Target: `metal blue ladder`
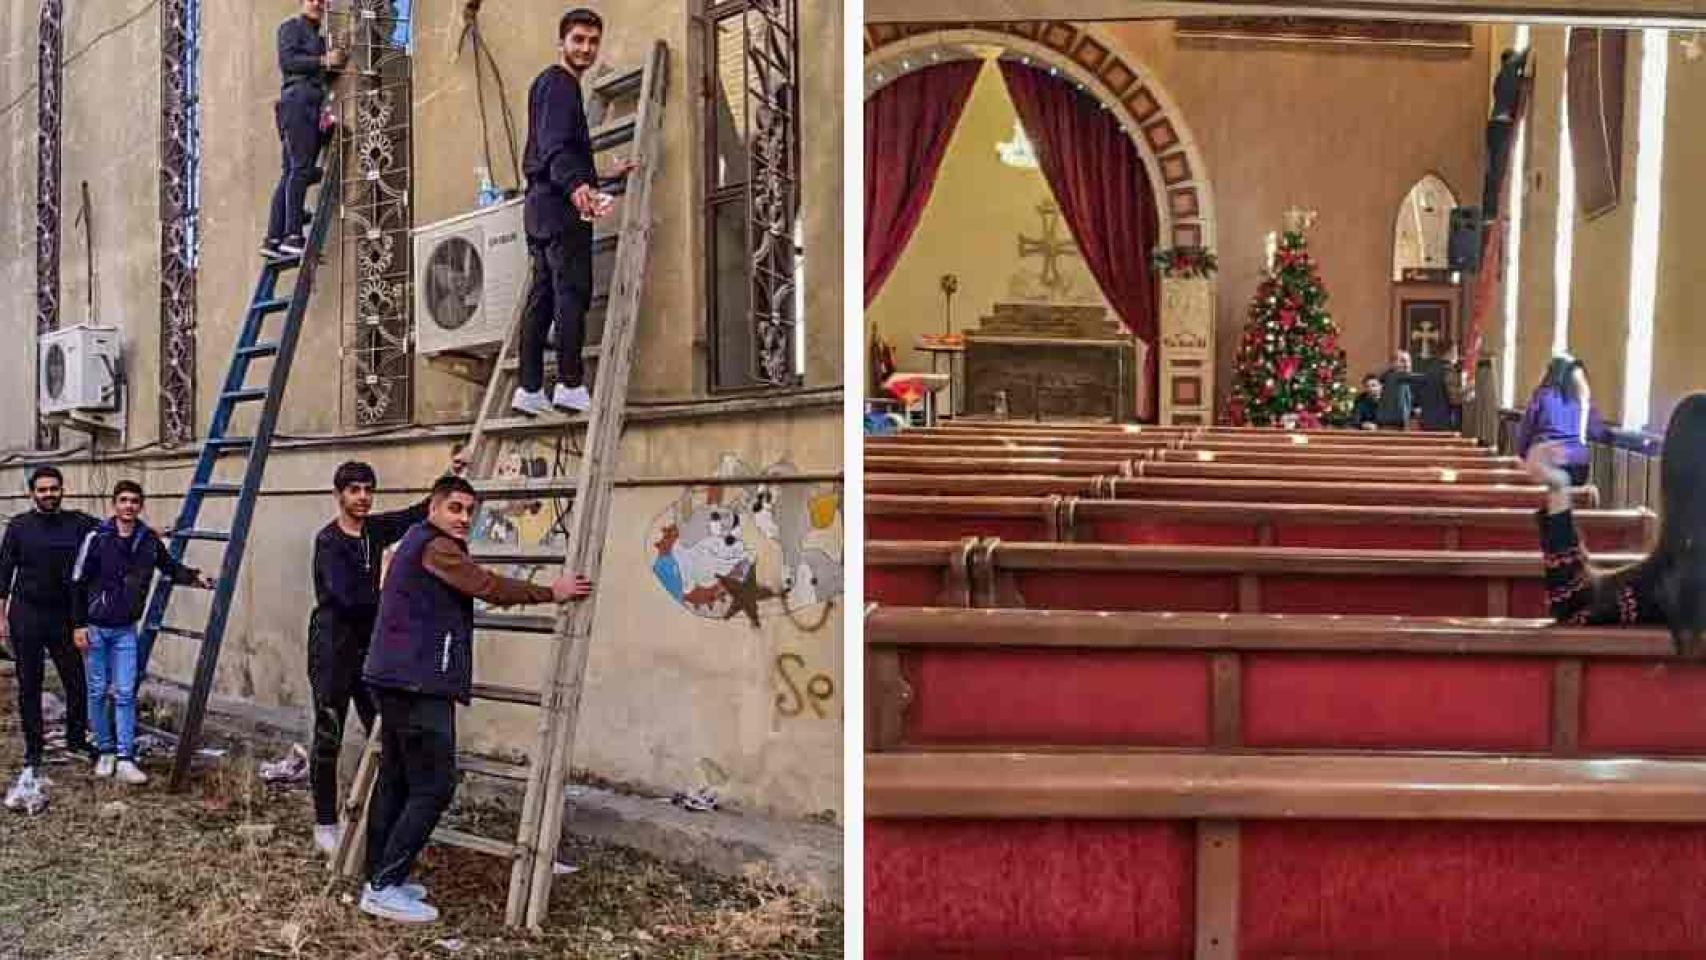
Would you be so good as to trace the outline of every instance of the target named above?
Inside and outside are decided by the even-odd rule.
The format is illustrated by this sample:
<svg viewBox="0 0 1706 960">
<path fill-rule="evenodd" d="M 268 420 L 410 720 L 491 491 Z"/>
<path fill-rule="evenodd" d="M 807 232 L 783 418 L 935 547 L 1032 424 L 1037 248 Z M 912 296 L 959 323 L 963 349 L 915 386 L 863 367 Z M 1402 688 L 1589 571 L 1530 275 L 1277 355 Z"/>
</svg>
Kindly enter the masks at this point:
<svg viewBox="0 0 1706 960">
<path fill-rule="evenodd" d="M 268 259 L 262 267 L 192 479 L 170 537 L 170 554 L 181 562 L 192 540 L 223 544 L 223 556 L 204 627 L 198 630 L 165 621 L 173 591 L 171 581 L 159 577 L 149 603 L 139 638 L 138 678 L 144 677 L 155 640 L 161 633 L 201 643 L 188 703 L 179 732 L 169 789 L 177 793 L 186 785 L 201 730 L 260 487 L 320 257 L 335 216 L 340 184 L 340 160 L 335 147 L 328 153 L 303 255 Z M 203 529 L 197 523 L 207 498 L 236 498 L 230 530 Z M 253 436 L 231 436 L 229 430 L 241 404 L 260 403 L 259 419 Z M 246 458 L 241 484 L 215 482 L 215 469 L 221 457 Z M 270 357 L 273 363 L 265 386 L 250 386 L 247 381 L 254 361 Z M 278 293 L 279 279 L 291 271 L 297 275 L 289 294 Z M 282 314 L 282 326 L 271 339 L 264 335 L 270 318 Z"/>
</svg>

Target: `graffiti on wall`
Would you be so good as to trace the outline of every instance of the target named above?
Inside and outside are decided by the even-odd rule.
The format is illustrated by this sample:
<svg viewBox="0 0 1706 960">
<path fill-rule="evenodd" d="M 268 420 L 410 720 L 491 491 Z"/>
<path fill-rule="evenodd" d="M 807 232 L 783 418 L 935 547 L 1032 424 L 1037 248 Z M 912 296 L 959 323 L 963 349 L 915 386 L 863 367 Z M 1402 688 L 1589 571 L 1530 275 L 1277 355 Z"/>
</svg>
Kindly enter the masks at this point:
<svg viewBox="0 0 1706 960">
<path fill-rule="evenodd" d="M 816 631 L 828 622 L 843 586 L 841 500 L 839 484 L 790 481 L 799 471 L 786 460 L 757 472 L 733 455 L 724 456 L 715 474 L 732 478 L 730 483 L 689 487 L 653 521 L 648 534 L 652 571 L 662 589 L 691 614 L 709 619 L 731 620 L 742 617 L 756 629 L 768 618 L 784 615 L 803 628 Z"/>
</svg>

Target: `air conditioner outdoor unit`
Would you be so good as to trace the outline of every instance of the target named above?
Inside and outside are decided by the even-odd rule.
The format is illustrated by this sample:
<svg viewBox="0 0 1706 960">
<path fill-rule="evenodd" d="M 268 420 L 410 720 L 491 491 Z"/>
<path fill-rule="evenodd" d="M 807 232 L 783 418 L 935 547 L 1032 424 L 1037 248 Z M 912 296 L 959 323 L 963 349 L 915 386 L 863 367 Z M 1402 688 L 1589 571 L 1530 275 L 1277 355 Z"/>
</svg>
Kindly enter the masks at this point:
<svg viewBox="0 0 1706 960">
<path fill-rule="evenodd" d="M 528 257 L 523 218 L 523 199 L 515 199 L 417 229 L 412 233 L 418 352 L 429 356 L 448 352 L 481 353 L 497 350 L 507 334 L 528 275 Z"/>
<path fill-rule="evenodd" d="M 69 413 L 73 411 L 116 411 L 119 406 L 119 385 L 121 381 L 121 338 L 118 329 L 80 325 L 44 334 L 40 339 L 38 355 L 38 407 L 41 414 Z"/>
</svg>

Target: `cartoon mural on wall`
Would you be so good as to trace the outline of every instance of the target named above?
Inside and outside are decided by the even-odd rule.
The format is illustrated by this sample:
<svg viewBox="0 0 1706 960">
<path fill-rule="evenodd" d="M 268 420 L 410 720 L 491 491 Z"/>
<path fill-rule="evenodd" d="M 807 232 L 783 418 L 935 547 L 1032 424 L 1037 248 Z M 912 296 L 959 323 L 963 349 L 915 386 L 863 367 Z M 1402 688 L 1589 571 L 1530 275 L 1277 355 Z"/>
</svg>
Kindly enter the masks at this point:
<svg viewBox="0 0 1706 960">
<path fill-rule="evenodd" d="M 531 497 L 522 499 L 487 499 L 481 503 L 469 540 L 486 547 L 512 547 L 560 552 L 566 544 L 566 526 L 570 503 L 566 497 Z M 494 478 L 500 481 L 540 480 L 552 476 L 554 455 L 550 446 L 534 439 L 502 447 L 495 466 Z M 501 566 L 499 571 L 510 577 L 533 580 L 556 565 L 517 563 Z"/>
<path fill-rule="evenodd" d="M 649 535 L 653 572 L 662 588 L 688 611 L 704 618 L 728 620 L 743 616 L 755 628 L 767 617 L 785 615 L 805 629 L 817 629 L 827 622 L 843 587 L 841 497 L 839 484 L 796 482 L 797 468 L 786 460 L 756 472 L 734 455 L 725 455 L 714 475 L 731 478 L 731 483 L 689 487 L 653 523 Z"/>
</svg>

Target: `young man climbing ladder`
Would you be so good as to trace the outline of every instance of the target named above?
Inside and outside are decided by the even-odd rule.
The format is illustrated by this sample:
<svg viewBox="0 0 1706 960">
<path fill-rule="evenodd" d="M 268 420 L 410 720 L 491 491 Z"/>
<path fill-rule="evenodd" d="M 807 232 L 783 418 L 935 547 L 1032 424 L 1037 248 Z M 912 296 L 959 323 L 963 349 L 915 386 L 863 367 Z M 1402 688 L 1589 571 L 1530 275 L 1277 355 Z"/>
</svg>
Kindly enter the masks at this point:
<svg viewBox="0 0 1706 960">
<path fill-rule="evenodd" d="M 410 529 L 396 550 L 381 593 L 377 621 L 362 677 L 378 699 L 382 728 L 380 766 L 368 815 L 367 878 L 360 905 L 365 913 L 402 922 L 430 922 L 439 916 L 420 885 L 407 882 L 415 862 L 450 802 L 456 783 L 455 707 L 469 702 L 472 694 L 474 599 L 498 606 L 576 601 L 591 595 L 592 584 L 585 578 L 567 571 L 549 587 L 498 576 L 470 559 L 467 542 L 478 505 L 474 488 L 462 477 L 446 476 L 432 487 L 428 519 Z"/>
<path fill-rule="evenodd" d="M 564 14 L 559 23 L 559 61 L 540 73 L 529 90 L 529 126 L 523 164 L 527 185 L 523 217 L 532 261 L 532 281 L 527 294 L 519 352 L 519 384 L 512 397 L 512 409 L 531 417 L 555 408 L 576 413 L 590 409 L 592 397 L 584 384 L 583 354 L 586 317 L 593 295 L 593 221 L 609 212 L 610 198 L 598 191 L 593 145 L 584 106 L 583 85 L 597 60 L 603 34 L 603 21 L 595 11 L 579 7 Z M 557 381 L 549 398 L 544 391 L 543 357 L 547 334 L 556 329 Z M 620 163 L 614 176 L 625 176 L 635 168 L 632 159 Z"/>
<path fill-rule="evenodd" d="M 342 50 L 330 49 L 320 30 L 325 10 L 325 0 L 302 0 L 300 15 L 282 23 L 277 34 L 278 61 L 282 77 L 281 96 L 275 107 L 276 124 L 282 147 L 282 172 L 272 200 L 267 236 L 260 250 L 268 258 L 301 256 L 305 248 L 304 230 L 306 191 L 313 178 L 324 135 L 321 118 L 330 83 L 329 73 L 344 66 L 348 55 Z"/>
</svg>

